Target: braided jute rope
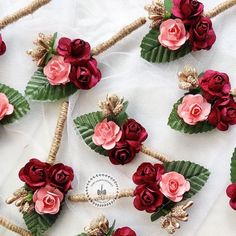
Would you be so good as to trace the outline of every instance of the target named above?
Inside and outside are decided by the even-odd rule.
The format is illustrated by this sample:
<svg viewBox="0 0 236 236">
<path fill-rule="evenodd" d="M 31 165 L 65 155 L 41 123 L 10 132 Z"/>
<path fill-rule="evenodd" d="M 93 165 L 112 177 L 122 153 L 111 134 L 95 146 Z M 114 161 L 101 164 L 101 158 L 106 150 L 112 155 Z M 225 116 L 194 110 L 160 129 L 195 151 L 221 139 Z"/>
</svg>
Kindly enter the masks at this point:
<svg viewBox="0 0 236 236">
<path fill-rule="evenodd" d="M 67 119 L 67 115 L 69 103 L 66 101 L 67 102 L 63 102 L 60 109 L 60 112 L 57 123 L 53 140 L 51 146 L 47 161 L 50 164 L 54 164 L 56 159 L 56 156 L 60 146 L 62 138 L 64 128 L 66 119 Z"/>
<path fill-rule="evenodd" d="M 236 5 L 236 0 L 228 0 L 226 1 L 221 3 L 215 7 L 211 10 L 205 13 L 204 15 L 208 17 L 212 18 L 216 16 L 230 8 L 235 5 Z"/>
<path fill-rule="evenodd" d="M 86 202 L 90 201 L 105 200 L 118 199 L 122 198 L 133 197 L 134 195 L 134 190 L 132 189 L 123 189 L 117 194 L 101 195 L 97 195 L 89 197 L 88 198 L 85 194 L 81 194 L 73 195 L 68 196 L 68 200 L 72 201 L 73 202 Z"/>
<path fill-rule="evenodd" d="M 32 236 L 32 234 L 28 231 L 14 224 L 5 218 L 1 217 L 0 218 L 0 225 L 1 225 L 7 229 L 8 229 L 20 235 L 25 236 Z"/>
<path fill-rule="evenodd" d="M 10 15 L 5 17 L 1 20 L 0 21 L 0 30 L 6 27 L 6 26 L 15 22 L 21 18 L 27 15 L 31 14 L 37 10 L 41 7 L 49 3 L 52 0 L 34 0 L 27 6 L 21 9 Z"/>
<path fill-rule="evenodd" d="M 103 52 L 114 45 L 115 44 L 119 41 L 121 40 L 134 31 L 146 23 L 146 18 L 144 17 L 140 17 L 140 18 L 136 20 L 130 24 L 126 26 L 123 28 L 111 38 L 108 40 L 100 44 L 92 49 L 91 54 L 94 56 L 99 54 Z"/>
</svg>

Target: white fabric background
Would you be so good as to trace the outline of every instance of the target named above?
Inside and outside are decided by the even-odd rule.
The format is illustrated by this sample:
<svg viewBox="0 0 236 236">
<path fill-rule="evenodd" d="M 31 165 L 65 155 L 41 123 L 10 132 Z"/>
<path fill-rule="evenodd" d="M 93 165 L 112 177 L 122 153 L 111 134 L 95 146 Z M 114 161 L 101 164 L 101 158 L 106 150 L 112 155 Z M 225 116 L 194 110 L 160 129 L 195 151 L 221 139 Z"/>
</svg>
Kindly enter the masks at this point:
<svg viewBox="0 0 236 236">
<path fill-rule="evenodd" d="M 70 98 L 69 116 L 61 148 L 57 160 L 74 167 L 76 175 L 73 192 L 83 192 L 85 184 L 89 177 L 95 173 L 104 172 L 112 174 L 117 180 L 121 188 L 134 187 L 130 177 L 139 164 L 150 159 L 141 154 L 130 164 L 123 166 L 113 166 L 106 158 L 102 158 L 87 147 L 80 137 L 76 135 L 72 120 L 79 115 L 97 110 L 97 101 L 104 98 L 108 92 L 116 93 L 125 97 L 130 103 L 128 109 L 129 115 L 143 124 L 148 131 L 149 137 L 145 144 L 167 155 L 174 160 L 189 160 L 203 165 L 209 168 L 212 174 L 207 184 L 202 191 L 193 198 L 195 205 L 189 210 L 190 218 L 189 223 L 183 223 L 176 236 L 190 236 L 235 235 L 236 212 L 232 211 L 228 205 L 228 200 L 225 194 L 225 189 L 229 182 L 229 167 L 230 159 L 235 145 L 236 127 L 231 127 L 228 132 L 220 132 L 216 130 L 207 134 L 191 135 L 182 134 L 172 130 L 167 125 L 167 119 L 173 104 L 183 93 L 178 89 L 176 73 L 187 63 L 197 66 L 199 72 L 210 69 L 227 72 L 231 79 L 233 87 L 236 87 L 235 43 L 236 35 L 235 24 L 236 20 L 236 7 L 214 19 L 214 26 L 218 39 L 211 51 L 207 52 L 202 51 L 189 55 L 178 61 L 163 65 L 151 64 L 140 58 L 139 53 L 139 46 L 142 38 L 149 30 L 147 24 L 105 53 L 97 57 L 103 76 L 102 81 L 92 90 L 78 92 Z M 38 32 L 51 33 L 58 31 L 60 36 L 79 37 L 90 42 L 94 46 L 110 37 L 120 28 L 138 17 L 147 15 L 143 7 L 149 0 L 118 0 L 114 1 L 102 0 L 70 0 L 64 1 L 54 0 L 49 4 L 37 12 L 4 29 L 2 33 L 8 48 L 6 54 L 0 58 L 0 82 L 7 84 L 23 92 L 28 80 L 36 68 L 30 57 L 26 55 L 25 51 L 32 46 L 32 42 Z M 31 103 L 31 112 L 17 123 L 0 128 L 0 214 L 24 227 L 23 219 L 15 206 L 7 206 L 4 201 L 16 188 L 22 185 L 17 176 L 20 168 L 32 157 L 46 160 L 53 134 L 58 113 L 59 102 L 50 104 Z M 77 235 L 99 213 L 104 213 L 110 220 L 117 219 L 117 227 L 127 225 L 135 229 L 138 235 L 146 236 L 167 235 L 159 226 L 159 221 L 151 223 L 149 214 L 137 211 L 132 205 L 132 199 L 122 199 L 111 207 L 104 209 L 98 209 L 89 204 L 74 204 L 68 203 L 56 223 L 46 234 L 50 236 Z M 1 17 L 31 1 L 21 0 L 0 1 L 0 13 Z M 207 10 L 220 1 L 212 0 L 204 1 Z M 15 234 L 0 227 L 0 235 L 9 236 Z"/>
</svg>

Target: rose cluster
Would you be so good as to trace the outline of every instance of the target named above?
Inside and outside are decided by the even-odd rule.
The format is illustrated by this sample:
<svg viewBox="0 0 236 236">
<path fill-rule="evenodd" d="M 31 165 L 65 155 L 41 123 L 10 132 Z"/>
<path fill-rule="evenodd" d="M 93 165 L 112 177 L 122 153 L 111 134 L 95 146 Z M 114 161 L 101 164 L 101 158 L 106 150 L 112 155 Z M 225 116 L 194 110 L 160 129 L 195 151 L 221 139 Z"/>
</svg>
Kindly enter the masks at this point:
<svg viewBox="0 0 236 236">
<path fill-rule="evenodd" d="M 230 184 L 227 188 L 226 193 L 229 198 L 230 198 L 230 202 L 229 203 L 232 209 L 236 210 L 236 183 L 234 183 Z"/>
<path fill-rule="evenodd" d="M 44 68 L 44 73 L 48 80 L 51 85 L 58 85 L 62 84 L 73 83 L 78 89 L 82 89 L 87 90 L 95 86 L 101 79 L 101 73 L 97 66 L 97 62 L 91 55 L 91 49 L 89 43 L 79 39 L 72 40 L 64 37 L 59 40 L 55 55 L 52 56 L 52 57 Z"/>
<path fill-rule="evenodd" d="M 137 186 L 134 192 L 135 199 L 133 203 L 136 209 L 150 213 L 156 212 L 167 200 L 171 200 L 173 202 L 180 202 L 183 198 L 184 193 L 190 190 L 190 183 L 186 180 L 184 176 L 176 172 L 169 172 L 165 173 L 164 165 L 160 164 L 143 163 L 139 166 L 137 170 L 133 175 L 133 181 Z"/>
<path fill-rule="evenodd" d="M 136 236 L 136 234 L 134 230 L 133 230 L 129 227 L 121 227 L 123 228 L 119 228 L 111 235 L 114 236 Z"/>
<path fill-rule="evenodd" d="M 74 174 L 72 168 L 61 163 L 53 165 L 47 164 L 49 163 L 42 162 L 36 159 L 31 159 L 19 172 L 19 177 L 33 193 L 33 197 L 34 207 L 35 211 L 39 214 L 57 214 L 60 209 L 61 203 L 63 200 L 66 193 L 72 188 L 71 184 L 74 178 Z"/>
<path fill-rule="evenodd" d="M 199 83 L 200 94 L 189 94 L 184 97 L 181 104 L 179 105 L 177 110 L 178 114 L 184 121 L 186 123 L 190 125 L 195 125 L 199 122 L 207 120 L 210 124 L 222 131 L 228 130 L 229 126 L 236 124 L 236 103 L 230 93 L 231 89 L 231 86 L 229 78 L 227 74 L 211 70 L 207 70 L 203 75 L 201 75 L 198 81 Z"/>
<path fill-rule="evenodd" d="M 170 49 L 171 50 L 177 50 L 189 40 L 193 51 L 201 50 L 202 49 L 209 50 L 212 46 L 216 40 L 216 36 L 212 26 L 212 23 L 209 17 L 203 16 L 204 7 L 202 3 L 196 0 L 173 0 L 173 6 L 171 10 L 172 14 L 170 19 L 163 21 L 160 26 L 160 34 L 158 38 L 161 45 Z"/>
<path fill-rule="evenodd" d="M 120 127 L 113 121 L 108 121 L 108 119 L 104 119 L 103 121 L 97 124 L 94 130 L 94 133 L 92 138 L 94 143 L 98 146 L 102 146 L 108 153 L 110 160 L 113 164 L 117 165 L 121 164 L 122 165 L 126 164 L 132 161 L 137 153 L 140 151 L 142 143 L 145 141 L 148 135 L 144 127 L 133 119 L 129 119 Z"/>
<path fill-rule="evenodd" d="M 0 93 L 0 120 L 1 120 L 7 115 L 11 115 L 13 113 L 14 109 L 13 105 L 11 105 L 8 98 L 4 93 Z"/>
</svg>

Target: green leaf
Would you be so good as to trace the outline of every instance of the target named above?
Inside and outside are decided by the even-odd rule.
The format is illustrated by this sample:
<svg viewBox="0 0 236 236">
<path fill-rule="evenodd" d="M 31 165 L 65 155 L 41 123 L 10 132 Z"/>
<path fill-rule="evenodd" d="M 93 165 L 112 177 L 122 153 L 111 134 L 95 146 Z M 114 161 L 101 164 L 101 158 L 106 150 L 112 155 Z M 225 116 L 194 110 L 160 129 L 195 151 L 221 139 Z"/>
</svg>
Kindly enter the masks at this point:
<svg viewBox="0 0 236 236">
<path fill-rule="evenodd" d="M 171 50 L 161 45 L 158 39 L 159 34 L 159 30 L 155 29 L 151 29 L 147 35 L 143 38 L 141 45 L 141 56 L 146 60 L 150 62 L 158 63 L 169 62 L 175 60 L 184 56 L 192 51 L 192 47 L 189 41 L 186 41 L 186 42 L 182 47 L 177 50 Z"/>
<path fill-rule="evenodd" d="M 176 205 L 177 204 L 171 201 L 168 201 L 168 202 L 164 204 L 159 208 L 158 209 L 156 212 L 151 215 L 151 220 L 152 222 L 155 221 L 161 217 L 166 215 L 170 212 L 172 207 Z"/>
<path fill-rule="evenodd" d="M 173 171 L 177 172 L 182 175 L 189 181 L 191 186 L 190 191 L 186 192 L 184 196 L 184 200 L 190 198 L 198 192 L 200 191 L 203 186 L 204 186 L 208 179 L 210 174 L 209 170 L 197 164 L 187 161 L 173 161 L 164 164 L 165 170 L 167 172 Z"/>
<path fill-rule="evenodd" d="M 207 122 L 207 121 L 200 122 L 195 125 L 190 125 L 184 122 L 184 120 L 180 117 L 179 116 L 177 112 L 178 106 L 180 104 L 181 104 L 183 98 L 182 98 L 174 104 L 172 111 L 168 119 L 168 125 L 173 129 L 184 133 L 193 134 L 211 131 L 211 130 L 215 129 L 215 127 Z"/>
<path fill-rule="evenodd" d="M 9 102 L 14 106 L 14 110 L 12 114 L 10 115 L 6 115 L 0 122 L 1 124 L 5 124 L 12 123 L 17 120 L 23 117 L 30 109 L 29 105 L 27 101 L 19 92 L 14 89 L 7 86 L 3 84 L 0 84 L 0 92 L 5 94 L 8 98 Z"/>
<path fill-rule="evenodd" d="M 123 105 L 123 108 L 121 112 L 116 116 L 114 116 L 110 117 L 110 120 L 114 121 L 117 125 L 122 126 L 124 122 L 128 119 L 128 114 L 127 116 L 126 110 L 128 106 L 128 101 L 125 101 Z"/>
<path fill-rule="evenodd" d="M 75 125 L 85 142 L 91 149 L 100 154 L 106 156 L 108 156 L 107 151 L 100 146 L 95 145 L 92 140 L 92 137 L 94 133 L 94 129 L 97 123 L 98 123 L 104 120 L 104 118 L 102 112 L 98 111 L 99 112 L 94 112 L 90 113 L 77 117 L 74 121 Z"/>
<path fill-rule="evenodd" d="M 235 148 L 231 161 L 231 181 L 232 183 L 236 183 L 236 148 Z"/>
<path fill-rule="evenodd" d="M 65 85 L 56 85 L 54 86 L 50 84 L 46 77 L 43 73 L 43 69 L 39 68 L 34 74 L 31 79 L 28 83 L 25 92 L 26 96 L 31 100 L 38 101 L 49 101 L 51 102 L 56 101 L 69 96 L 70 95 L 71 95 L 77 91 L 77 89 L 72 83 L 68 83 Z"/>
<path fill-rule="evenodd" d="M 107 236 L 112 236 L 114 232 L 115 227 L 115 223 L 116 223 L 114 219 L 112 226 L 109 228 L 108 232 L 104 235 Z"/>
<path fill-rule="evenodd" d="M 23 214 L 23 218 L 28 229 L 32 234 L 32 236 L 42 236 L 55 222 L 59 214 L 60 213 L 52 215 L 48 214 L 41 215 L 35 212 L 36 211 L 31 211 L 33 212 Z"/>
<path fill-rule="evenodd" d="M 165 10 L 170 13 L 171 13 L 171 9 L 172 9 L 173 2 L 172 1 L 174 0 L 164 0 L 164 2 Z"/>
<path fill-rule="evenodd" d="M 177 172 L 183 175 L 190 183 L 190 187 L 191 185 L 190 191 L 186 192 L 182 201 L 183 201 L 190 198 L 198 192 L 200 191 L 207 181 L 209 177 L 210 173 L 209 170 L 197 164 L 187 161 L 171 161 L 173 162 L 164 163 L 165 171 L 165 172 L 169 172 L 173 171 Z M 161 217 L 162 216 L 164 216 L 170 212 L 171 208 L 173 208 L 176 204 L 176 203 L 169 201 L 166 203 L 161 207 L 156 212 L 151 215 L 151 220 L 154 221 Z"/>
<path fill-rule="evenodd" d="M 89 235 L 85 233 L 81 233 L 81 234 L 75 236 L 89 236 Z"/>
</svg>

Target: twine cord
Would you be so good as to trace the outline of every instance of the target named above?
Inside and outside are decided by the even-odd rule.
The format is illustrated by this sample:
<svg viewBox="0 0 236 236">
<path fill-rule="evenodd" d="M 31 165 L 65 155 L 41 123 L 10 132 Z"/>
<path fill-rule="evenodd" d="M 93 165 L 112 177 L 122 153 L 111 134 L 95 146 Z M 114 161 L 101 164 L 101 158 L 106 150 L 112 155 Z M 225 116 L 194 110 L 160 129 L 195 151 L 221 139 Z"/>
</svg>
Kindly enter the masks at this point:
<svg viewBox="0 0 236 236">
<path fill-rule="evenodd" d="M 69 103 L 66 101 L 67 102 L 63 102 L 63 103 L 61 106 L 60 113 L 58 119 L 54 136 L 50 150 L 47 162 L 53 165 L 55 162 L 57 153 L 59 149 L 61 142 L 64 128 L 68 110 Z"/>
<path fill-rule="evenodd" d="M 164 155 L 154 151 L 151 149 L 143 145 L 142 144 L 141 151 L 141 152 L 160 161 L 163 163 L 170 162 L 170 160 L 165 156 Z"/>
<path fill-rule="evenodd" d="M 212 18 L 218 15 L 235 5 L 236 5 L 236 0 L 228 0 L 226 1 L 221 3 L 215 7 L 211 10 L 205 13 L 204 15 L 208 17 Z"/>
<path fill-rule="evenodd" d="M 72 195 L 68 196 L 68 200 L 72 201 L 73 202 L 86 202 L 91 201 L 104 200 L 119 199 L 123 198 L 132 197 L 134 196 L 134 190 L 132 189 L 123 189 L 125 190 L 121 190 L 118 194 L 100 195 L 97 195 L 89 197 L 84 194 L 82 194 Z"/>
<path fill-rule="evenodd" d="M 94 57 L 95 56 L 103 52 L 114 45 L 115 44 L 119 41 L 121 40 L 140 27 L 146 23 L 146 18 L 144 17 L 140 17 L 140 18 L 136 20 L 130 24 L 121 29 L 120 31 L 111 38 L 108 40 L 98 45 L 92 49 L 91 53 Z"/>
<path fill-rule="evenodd" d="M 23 236 L 32 236 L 32 234 L 28 231 L 14 224 L 5 218 L 1 217 L 0 218 L 0 225 L 1 225 L 7 229 L 16 233 Z"/>
<path fill-rule="evenodd" d="M 21 18 L 28 15 L 33 13 L 40 8 L 45 5 L 49 3 L 52 0 L 34 0 L 27 6 L 21 9 L 10 15 L 5 17 L 1 20 L 0 21 L 0 31 L 8 25 L 13 23 L 17 21 Z"/>
</svg>

